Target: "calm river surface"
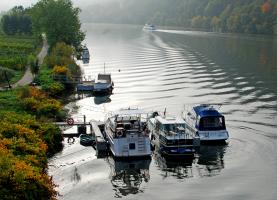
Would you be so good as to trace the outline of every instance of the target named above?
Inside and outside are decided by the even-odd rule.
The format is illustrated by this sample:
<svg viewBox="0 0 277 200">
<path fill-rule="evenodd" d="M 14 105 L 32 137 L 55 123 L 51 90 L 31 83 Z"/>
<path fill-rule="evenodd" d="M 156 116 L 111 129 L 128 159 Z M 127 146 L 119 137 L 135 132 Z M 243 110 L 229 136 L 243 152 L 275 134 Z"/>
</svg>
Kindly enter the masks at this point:
<svg viewBox="0 0 277 200">
<path fill-rule="evenodd" d="M 115 198 L 130 199 L 203 199 L 207 200 L 222 199 L 238 200 L 243 199 L 277 199 L 277 47 L 277 38 L 271 37 L 224 34 L 168 30 L 162 29 L 151 33 L 142 31 L 142 27 L 138 26 L 119 25 L 85 24 L 83 28 L 86 32 L 86 42 L 91 54 L 91 60 L 89 64 L 81 65 L 85 76 L 93 78 L 99 72 L 104 72 L 104 62 L 106 72 L 111 73 L 115 85 L 114 94 L 107 98 L 100 98 L 88 97 L 69 104 L 72 109 L 72 116 L 77 120 L 83 115 L 87 115 L 87 119 L 103 120 L 104 112 L 129 107 L 138 107 L 149 111 L 162 110 L 166 107 L 168 112 L 179 116 L 185 105 L 199 103 L 223 103 L 221 110 L 225 115 L 226 123 L 230 136 L 229 144 L 223 146 L 202 146 L 198 157 L 188 164 L 184 161 L 168 162 L 154 152 L 151 160 L 123 162 L 115 161 L 111 158 L 96 159 L 94 148 L 80 146 L 78 141 L 71 145 L 65 143 L 65 149 L 49 161 L 49 174 L 53 175 L 54 181 L 59 187 L 60 199 L 96 199 L 107 200 Z"/>
</svg>

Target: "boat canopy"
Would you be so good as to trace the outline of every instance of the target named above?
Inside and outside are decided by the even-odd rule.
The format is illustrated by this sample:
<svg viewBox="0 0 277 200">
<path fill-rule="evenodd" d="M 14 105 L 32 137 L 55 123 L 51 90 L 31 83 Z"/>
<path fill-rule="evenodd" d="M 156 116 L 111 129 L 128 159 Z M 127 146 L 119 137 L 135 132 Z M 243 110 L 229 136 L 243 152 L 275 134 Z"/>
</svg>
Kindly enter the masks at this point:
<svg viewBox="0 0 277 200">
<path fill-rule="evenodd" d="M 107 83 L 111 83 L 112 82 L 111 79 L 111 74 L 98 74 L 97 78 L 97 82 Z"/>
<path fill-rule="evenodd" d="M 209 105 L 202 105 L 194 107 L 193 108 L 194 110 L 197 115 L 201 117 L 223 117 L 223 115 L 221 114 L 211 106 Z"/>
</svg>

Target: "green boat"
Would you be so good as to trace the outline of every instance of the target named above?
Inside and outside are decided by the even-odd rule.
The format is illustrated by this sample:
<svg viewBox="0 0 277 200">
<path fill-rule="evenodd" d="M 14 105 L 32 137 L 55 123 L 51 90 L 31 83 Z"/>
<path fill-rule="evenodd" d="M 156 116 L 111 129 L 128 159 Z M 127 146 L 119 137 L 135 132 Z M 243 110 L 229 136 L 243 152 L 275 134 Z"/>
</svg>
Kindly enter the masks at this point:
<svg viewBox="0 0 277 200">
<path fill-rule="evenodd" d="M 80 137 L 80 144 L 86 146 L 91 146 L 95 144 L 95 136 L 91 134 L 81 134 Z"/>
</svg>

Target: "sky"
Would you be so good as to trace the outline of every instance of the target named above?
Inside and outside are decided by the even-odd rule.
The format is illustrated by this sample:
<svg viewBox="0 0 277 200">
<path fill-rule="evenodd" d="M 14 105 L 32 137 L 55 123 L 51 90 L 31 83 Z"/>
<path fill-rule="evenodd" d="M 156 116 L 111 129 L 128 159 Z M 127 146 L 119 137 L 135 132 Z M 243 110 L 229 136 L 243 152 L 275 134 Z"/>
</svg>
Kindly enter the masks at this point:
<svg viewBox="0 0 277 200">
<path fill-rule="evenodd" d="M 17 5 L 21 5 L 25 7 L 27 7 L 31 6 L 31 5 L 36 3 L 39 0 L 0 0 L 0 11 L 6 11 Z"/>
<path fill-rule="evenodd" d="M 21 5 L 25 7 L 28 7 L 35 3 L 39 1 L 40 0 L 0 0 L 0 12 L 3 11 L 7 11 L 17 5 Z M 77 6 L 81 8 L 84 8 L 88 5 L 96 3 L 101 3 L 109 1 L 113 1 L 111 0 L 72 0 L 75 6 Z"/>
</svg>

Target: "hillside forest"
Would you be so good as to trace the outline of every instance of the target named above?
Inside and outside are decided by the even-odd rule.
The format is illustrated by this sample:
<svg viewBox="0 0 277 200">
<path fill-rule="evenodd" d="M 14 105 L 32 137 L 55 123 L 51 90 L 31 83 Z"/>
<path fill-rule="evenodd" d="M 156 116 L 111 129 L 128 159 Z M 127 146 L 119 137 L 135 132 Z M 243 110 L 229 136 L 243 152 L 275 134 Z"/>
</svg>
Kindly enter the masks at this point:
<svg viewBox="0 0 277 200">
<path fill-rule="evenodd" d="M 80 16 L 83 21 L 88 22 L 116 23 L 139 24 L 152 23 L 159 26 L 167 26 L 198 29 L 203 30 L 223 32 L 249 33 L 260 34 L 277 34 L 277 0 L 222 0 L 139 0 L 118 0 L 105 3 L 88 6 L 82 10 L 82 12 Z"/>
</svg>

